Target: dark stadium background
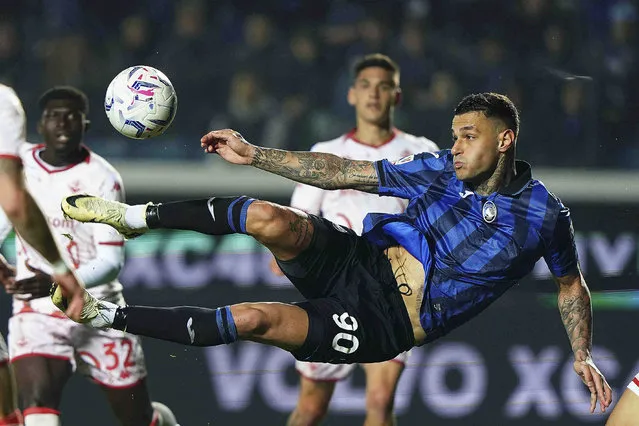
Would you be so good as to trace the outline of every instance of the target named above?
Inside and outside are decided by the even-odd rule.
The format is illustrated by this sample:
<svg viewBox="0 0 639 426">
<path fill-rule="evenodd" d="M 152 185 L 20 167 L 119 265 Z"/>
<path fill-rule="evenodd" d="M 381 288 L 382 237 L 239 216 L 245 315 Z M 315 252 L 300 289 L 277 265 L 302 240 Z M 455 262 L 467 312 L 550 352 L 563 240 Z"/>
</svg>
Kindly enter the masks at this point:
<svg viewBox="0 0 639 426">
<path fill-rule="evenodd" d="M 167 200 L 195 196 L 244 194 L 287 203 L 293 184 L 254 170 L 230 167 L 200 153 L 198 137 L 209 128 L 235 127 L 250 140 L 266 146 L 302 149 L 350 130 L 353 119 L 344 95 L 349 83 L 349 64 L 358 55 L 382 51 L 398 61 L 402 69 L 403 102 L 397 113 L 397 127 L 433 139 L 443 148 L 449 147 L 451 110 L 462 94 L 490 90 L 508 94 L 522 110 L 522 126 L 517 156 L 532 163 L 534 173 L 571 208 L 581 257 L 595 307 L 595 357 L 618 397 L 639 367 L 639 340 L 634 325 L 639 317 L 639 262 L 639 92 L 637 24 L 639 9 L 638 1 L 519 0 L 267 1 L 113 0 L 109 2 L 85 2 L 78 0 L 0 0 L 0 81 L 16 88 L 28 112 L 30 141 L 36 142 L 37 96 L 52 84 L 75 84 L 90 95 L 92 128 L 86 142 L 121 170 L 130 201 Z M 542 267 L 477 318 L 436 343 L 415 350 L 400 384 L 396 406 L 399 424 L 458 425 L 553 425 L 603 424 L 604 416 L 587 414 L 587 393 L 572 370 L 570 348 L 554 302 L 554 287 Z M 171 406 L 183 426 L 235 424 L 282 425 L 295 402 L 297 380 L 289 354 L 252 343 L 204 350 L 145 339 L 151 396 Z M 242 301 L 299 299 L 296 291 L 268 273 L 268 254 L 244 237 L 211 238 L 189 233 L 151 233 L 127 245 L 128 262 L 121 276 L 129 303 L 217 306 Z M 164 136 L 144 142 L 123 139 L 108 124 L 102 106 L 105 88 L 117 71 L 139 63 L 161 68 L 175 84 L 179 99 L 176 121 Z M 115 423 L 98 388 L 76 376 L 63 400 L 63 424 L 106 426 Z M 360 372 L 338 387 L 326 425 L 362 424 L 364 375 Z M 11 302 L 0 293 L 0 329 L 4 335 Z"/>
</svg>

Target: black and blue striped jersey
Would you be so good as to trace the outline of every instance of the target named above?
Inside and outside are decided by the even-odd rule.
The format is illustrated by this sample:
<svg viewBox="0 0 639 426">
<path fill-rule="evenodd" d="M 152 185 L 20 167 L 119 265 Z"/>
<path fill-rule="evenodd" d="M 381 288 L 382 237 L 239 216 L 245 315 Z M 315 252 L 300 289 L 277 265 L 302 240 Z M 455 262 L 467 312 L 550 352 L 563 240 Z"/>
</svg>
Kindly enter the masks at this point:
<svg viewBox="0 0 639 426">
<path fill-rule="evenodd" d="M 374 163 L 379 179 L 379 195 L 410 199 L 406 212 L 402 214 L 371 213 L 364 220 L 364 237 L 381 247 L 401 245 L 423 264 L 426 275 L 420 319 L 430 341 L 446 333 L 476 315 L 531 271 L 540 257 L 544 257 L 554 276 L 563 276 L 576 272 L 578 261 L 569 209 L 538 180 L 533 179 L 530 166 L 522 161 L 516 161 L 516 174 L 508 186 L 487 196 L 477 194 L 456 177 L 451 150 L 444 150 L 437 153 L 423 153 L 407 157 L 394 163 L 384 160 Z"/>
</svg>

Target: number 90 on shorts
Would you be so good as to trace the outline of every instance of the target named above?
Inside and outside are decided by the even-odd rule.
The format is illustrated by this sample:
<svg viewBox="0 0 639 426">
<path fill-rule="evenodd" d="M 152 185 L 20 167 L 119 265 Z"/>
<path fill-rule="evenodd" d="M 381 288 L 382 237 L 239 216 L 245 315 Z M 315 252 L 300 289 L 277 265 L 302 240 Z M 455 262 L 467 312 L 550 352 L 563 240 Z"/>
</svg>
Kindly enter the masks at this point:
<svg viewBox="0 0 639 426">
<path fill-rule="evenodd" d="M 332 342 L 332 347 L 337 351 L 347 354 L 351 354 L 358 350 L 359 344 L 359 339 L 353 334 L 349 332 L 355 332 L 358 328 L 358 323 L 356 319 L 345 311 L 342 315 L 333 314 L 332 318 L 335 323 L 344 332 L 340 332 L 335 335 Z"/>
</svg>

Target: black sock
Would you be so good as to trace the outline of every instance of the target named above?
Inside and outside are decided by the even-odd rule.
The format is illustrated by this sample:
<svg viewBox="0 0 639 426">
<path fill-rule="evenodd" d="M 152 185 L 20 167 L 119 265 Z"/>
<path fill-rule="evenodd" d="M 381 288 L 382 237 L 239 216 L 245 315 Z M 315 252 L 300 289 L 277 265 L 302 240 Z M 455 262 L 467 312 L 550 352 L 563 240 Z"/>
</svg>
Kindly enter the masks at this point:
<svg viewBox="0 0 639 426">
<path fill-rule="evenodd" d="M 249 205 L 256 200 L 243 196 L 237 197 L 214 197 L 207 199 L 201 199 L 149 205 L 146 211 L 146 225 L 151 229 L 157 228 L 191 230 L 210 235 L 221 235 L 235 233 L 246 233 L 246 218 Z"/>
<path fill-rule="evenodd" d="M 195 346 L 212 346 L 233 343 L 238 339 L 236 327 L 229 306 L 213 309 L 194 307 L 178 307 L 166 308 L 139 306 L 128 306 L 117 308 L 112 328 L 125 331 L 134 334 Z"/>
</svg>

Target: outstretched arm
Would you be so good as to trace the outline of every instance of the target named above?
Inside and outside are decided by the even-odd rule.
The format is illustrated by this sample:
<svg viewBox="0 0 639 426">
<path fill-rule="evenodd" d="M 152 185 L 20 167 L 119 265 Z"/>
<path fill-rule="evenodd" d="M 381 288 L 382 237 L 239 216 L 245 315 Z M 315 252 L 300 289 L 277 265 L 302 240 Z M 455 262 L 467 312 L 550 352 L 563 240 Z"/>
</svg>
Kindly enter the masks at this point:
<svg viewBox="0 0 639 426">
<path fill-rule="evenodd" d="M 332 154 L 315 152 L 289 151 L 259 147 L 249 143 L 237 131 L 227 130 L 213 131 L 201 138 L 201 145 L 207 153 L 217 153 L 227 161 L 236 164 L 250 165 L 298 182 L 329 190 L 340 189 L 354 189 L 366 192 L 377 193 L 378 189 L 378 177 L 372 162 L 346 159 Z"/>
<path fill-rule="evenodd" d="M 555 278 L 559 289 L 558 298 L 558 307 L 571 344 L 575 359 L 574 364 L 574 369 L 591 392 L 591 411 L 593 413 L 599 398 L 602 413 L 610 405 L 612 398 L 612 391 L 605 379 L 592 360 L 592 310 L 589 290 L 580 271 L 572 274 Z"/>
<path fill-rule="evenodd" d="M 257 147 L 251 165 L 257 168 L 274 173 L 292 180 L 329 190 L 338 189 L 355 189 L 366 192 L 376 193 L 378 189 L 378 178 L 372 162 L 346 159 L 332 154 L 316 152 L 299 152 Z"/>
</svg>

